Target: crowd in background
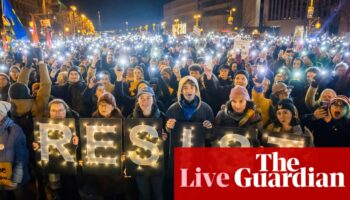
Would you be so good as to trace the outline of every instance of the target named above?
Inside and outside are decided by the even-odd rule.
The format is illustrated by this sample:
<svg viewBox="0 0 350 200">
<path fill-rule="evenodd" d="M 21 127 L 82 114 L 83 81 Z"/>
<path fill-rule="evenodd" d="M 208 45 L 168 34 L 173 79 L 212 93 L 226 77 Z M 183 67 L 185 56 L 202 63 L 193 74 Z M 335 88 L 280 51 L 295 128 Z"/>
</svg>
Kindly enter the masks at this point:
<svg viewBox="0 0 350 200">
<path fill-rule="evenodd" d="M 240 34 L 235 35 L 215 33 L 210 33 L 199 37 L 188 35 L 176 38 L 169 35 L 157 35 L 135 34 L 76 38 L 71 40 L 54 40 L 52 49 L 47 49 L 44 44 L 35 48 L 30 42 L 14 41 L 9 51 L 1 51 L 0 82 L 0 162 L 12 162 L 13 173 L 12 180 L 5 185 L 0 186 L 1 195 L 6 199 L 118 199 L 170 199 L 166 196 L 172 193 L 167 188 L 172 179 L 165 176 L 145 177 L 141 176 L 129 178 L 122 177 L 46 174 L 35 168 L 34 152 L 41 148 L 33 136 L 33 118 L 63 119 L 68 118 L 161 118 L 164 123 L 162 139 L 166 142 L 178 122 L 198 122 L 203 124 L 206 146 L 210 147 L 216 136 L 212 130 L 214 126 L 234 127 L 258 130 L 255 146 L 261 146 L 261 133 L 265 131 L 303 135 L 307 135 L 312 138 L 309 146 L 322 147 L 350 147 L 350 125 L 349 120 L 350 100 L 350 37 L 342 37 L 316 36 L 305 38 L 277 37 L 266 34 L 256 37 Z M 238 41 L 251 41 L 246 50 L 234 43 Z M 73 145 L 80 146 L 79 138 L 76 136 L 72 138 Z"/>
</svg>

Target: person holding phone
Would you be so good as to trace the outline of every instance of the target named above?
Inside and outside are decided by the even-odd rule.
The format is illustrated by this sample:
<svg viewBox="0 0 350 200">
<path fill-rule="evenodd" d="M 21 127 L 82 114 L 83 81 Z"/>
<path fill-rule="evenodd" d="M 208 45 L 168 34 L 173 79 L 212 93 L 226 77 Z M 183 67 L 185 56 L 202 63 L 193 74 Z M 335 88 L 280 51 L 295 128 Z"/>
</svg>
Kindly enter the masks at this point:
<svg viewBox="0 0 350 200">
<path fill-rule="evenodd" d="M 316 147 L 350 147 L 350 119 L 349 121 L 350 102 L 348 98 L 339 94 L 328 103 L 326 103 L 317 109 L 313 114 L 309 114 L 304 117 L 301 123 L 311 130 L 313 132 L 314 142 Z"/>
</svg>

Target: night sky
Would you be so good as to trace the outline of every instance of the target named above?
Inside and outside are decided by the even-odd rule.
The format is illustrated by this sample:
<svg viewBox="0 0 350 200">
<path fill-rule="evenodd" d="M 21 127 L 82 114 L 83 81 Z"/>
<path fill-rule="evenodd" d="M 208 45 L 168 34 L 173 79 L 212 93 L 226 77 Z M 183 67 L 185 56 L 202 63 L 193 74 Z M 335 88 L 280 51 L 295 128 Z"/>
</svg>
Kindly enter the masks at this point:
<svg viewBox="0 0 350 200">
<path fill-rule="evenodd" d="M 163 18 L 163 7 L 164 3 L 170 0 L 61 0 L 67 5 L 71 5 L 73 4 L 77 6 L 79 11 L 78 12 L 86 14 L 89 18 L 93 20 L 96 28 L 98 28 L 98 20 L 97 13 L 99 9 L 101 14 L 102 30 L 110 30 L 120 28 L 125 28 L 125 21 L 129 21 L 129 28 L 142 25 L 155 23 L 159 23 Z"/>
</svg>

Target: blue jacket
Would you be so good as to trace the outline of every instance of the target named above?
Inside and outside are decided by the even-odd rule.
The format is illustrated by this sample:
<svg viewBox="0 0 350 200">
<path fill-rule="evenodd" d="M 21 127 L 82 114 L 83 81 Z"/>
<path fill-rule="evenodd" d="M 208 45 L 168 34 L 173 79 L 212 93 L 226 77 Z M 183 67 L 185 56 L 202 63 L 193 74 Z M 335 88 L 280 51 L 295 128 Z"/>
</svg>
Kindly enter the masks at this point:
<svg viewBox="0 0 350 200">
<path fill-rule="evenodd" d="M 26 147 L 26 138 L 21 128 L 13 122 L 13 120 L 7 117 L 0 123 L 0 144 L 4 144 L 4 149 L 0 151 L 0 162 L 11 162 L 13 172 L 12 177 L 12 181 L 20 185 L 25 183 L 29 180 L 29 176 L 28 165 L 29 165 L 28 158 L 28 151 Z"/>
</svg>

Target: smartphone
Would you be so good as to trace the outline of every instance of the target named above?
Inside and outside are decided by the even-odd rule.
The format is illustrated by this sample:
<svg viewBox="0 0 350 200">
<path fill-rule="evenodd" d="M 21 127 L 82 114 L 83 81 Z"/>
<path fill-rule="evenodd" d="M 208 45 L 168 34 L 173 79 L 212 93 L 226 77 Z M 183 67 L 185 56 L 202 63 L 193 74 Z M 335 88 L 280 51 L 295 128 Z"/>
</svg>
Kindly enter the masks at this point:
<svg viewBox="0 0 350 200">
<path fill-rule="evenodd" d="M 320 108 L 326 111 L 327 113 L 328 116 L 328 112 L 329 102 L 325 101 L 321 101 L 320 104 Z"/>
</svg>

